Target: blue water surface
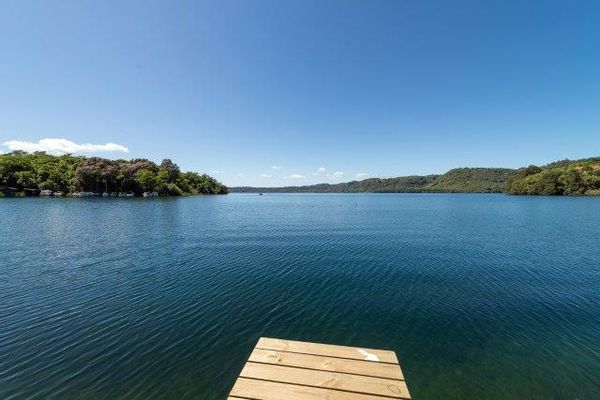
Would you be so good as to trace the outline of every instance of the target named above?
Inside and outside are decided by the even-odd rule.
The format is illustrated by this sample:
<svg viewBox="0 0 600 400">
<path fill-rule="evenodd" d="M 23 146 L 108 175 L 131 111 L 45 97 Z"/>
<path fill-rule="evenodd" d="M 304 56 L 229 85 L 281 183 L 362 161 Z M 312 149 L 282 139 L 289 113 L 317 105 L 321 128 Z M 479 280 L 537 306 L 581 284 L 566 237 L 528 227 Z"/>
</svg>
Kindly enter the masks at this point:
<svg viewBox="0 0 600 400">
<path fill-rule="evenodd" d="M 96 199 L 0 198 L 0 399 L 224 399 L 259 336 L 265 336 L 396 350 L 414 399 L 600 399 L 600 198 L 524 197 L 467 194 L 236 194 L 162 199 Z"/>
</svg>

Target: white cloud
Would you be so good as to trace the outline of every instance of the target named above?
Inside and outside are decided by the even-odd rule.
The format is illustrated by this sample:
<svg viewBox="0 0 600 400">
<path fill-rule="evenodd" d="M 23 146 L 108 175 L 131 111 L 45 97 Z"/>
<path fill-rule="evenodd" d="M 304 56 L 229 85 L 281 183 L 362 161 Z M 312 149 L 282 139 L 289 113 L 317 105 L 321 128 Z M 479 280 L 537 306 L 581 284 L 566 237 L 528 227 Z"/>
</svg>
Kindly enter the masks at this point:
<svg viewBox="0 0 600 400">
<path fill-rule="evenodd" d="M 236 176 L 240 177 L 244 176 L 244 173 L 236 173 Z"/>
<path fill-rule="evenodd" d="M 274 170 L 278 170 L 282 168 L 282 166 L 278 165 L 273 165 L 271 168 Z"/>
<path fill-rule="evenodd" d="M 38 143 L 15 140 L 7 141 L 2 144 L 8 147 L 11 151 L 20 150 L 28 152 L 43 151 L 52 154 L 79 153 L 110 152 L 130 152 L 127 147 L 115 143 L 97 144 L 79 144 L 63 138 L 47 138 L 39 140 Z"/>
<path fill-rule="evenodd" d="M 285 178 L 283 179 L 304 179 L 305 177 L 304 175 L 296 174 L 292 174 L 288 176 L 283 177 Z"/>
<path fill-rule="evenodd" d="M 317 169 L 318 170 L 311 175 L 316 176 L 323 177 L 329 179 L 339 179 L 343 177 L 344 173 L 340 171 L 331 172 L 327 172 L 327 168 L 326 168 L 322 166 Z"/>
<path fill-rule="evenodd" d="M 328 170 L 324 167 L 319 167 L 316 172 L 312 173 L 313 176 L 322 176 L 327 175 L 324 173 Z"/>
<path fill-rule="evenodd" d="M 272 178 L 272 175 L 268 174 L 264 174 L 264 173 L 259 176 L 262 178 Z"/>
<path fill-rule="evenodd" d="M 337 172 L 329 173 L 328 172 L 327 177 L 331 179 L 339 179 L 343 177 L 344 175 L 344 173 L 340 171 L 335 171 Z"/>
<path fill-rule="evenodd" d="M 357 178 L 363 178 L 369 176 L 369 174 L 367 173 L 358 173 L 354 176 Z"/>
<path fill-rule="evenodd" d="M 210 173 L 215 174 L 222 174 L 225 172 L 221 170 L 213 170 L 211 171 L 210 172 Z"/>
</svg>

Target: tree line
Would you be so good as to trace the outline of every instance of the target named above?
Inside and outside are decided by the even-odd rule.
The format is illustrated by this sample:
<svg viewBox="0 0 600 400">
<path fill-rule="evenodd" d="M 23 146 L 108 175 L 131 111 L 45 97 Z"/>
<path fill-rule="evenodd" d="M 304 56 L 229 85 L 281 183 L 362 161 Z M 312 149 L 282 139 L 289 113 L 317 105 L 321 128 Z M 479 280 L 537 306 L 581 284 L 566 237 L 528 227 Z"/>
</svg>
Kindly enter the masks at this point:
<svg viewBox="0 0 600 400">
<path fill-rule="evenodd" d="M 529 166 L 518 170 L 509 177 L 506 186 L 506 192 L 510 194 L 523 195 L 600 195 L 600 157 L 577 160 L 564 160 L 555 162 L 542 167 L 534 166 Z"/>
<path fill-rule="evenodd" d="M 518 169 L 494 168 L 457 168 L 440 175 L 408 176 L 389 178 L 374 178 L 335 184 L 321 184 L 301 186 L 275 187 L 234 187 L 229 190 L 233 192 L 341 193 L 376 192 L 395 193 L 505 193 L 515 195 L 600 195 L 600 157 L 575 160 L 563 160 L 551 163 L 541 167 L 531 166 Z"/>
<path fill-rule="evenodd" d="M 20 150 L 5 154 L 0 154 L 0 188 L 4 191 L 21 192 L 25 190 L 41 190 L 45 189 L 66 194 L 77 192 L 114 192 L 119 193 L 132 192 L 138 195 L 147 191 L 155 191 L 162 195 L 176 196 L 190 194 L 227 194 L 228 188 L 212 177 L 194 172 L 182 172 L 178 166 L 169 159 L 165 159 L 159 164 L 144 158 L 129 160 L 113 160 L 97 157 L 86 157 L 67 154 L 56 156 L 41 152 L 27 153 Z"/>
<path fill-rule="evenodd" d="M 418 175 L 389 178 L 374 178 L 335 184 L 321 184 L 301 186 L 294 186 L 275 188 L 235 187 L 231 188 L 231 192 L 280 192 L 329 193 L 459 193 L 479 192 L 484 193 L 499 193 L 504 191 L 506 181 L 508 177 L 515 170 L 502 168 L 455 168 L 441 175 Z"/>
</svg>

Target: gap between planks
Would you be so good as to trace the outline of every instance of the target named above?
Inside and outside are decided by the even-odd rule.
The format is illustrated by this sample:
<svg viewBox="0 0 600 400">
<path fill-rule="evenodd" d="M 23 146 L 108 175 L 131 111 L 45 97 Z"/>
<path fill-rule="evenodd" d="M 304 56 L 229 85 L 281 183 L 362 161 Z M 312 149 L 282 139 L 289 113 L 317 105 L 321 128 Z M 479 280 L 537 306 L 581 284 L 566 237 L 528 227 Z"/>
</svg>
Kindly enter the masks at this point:
<svg viewBox="0 0 600 400">
<path fill-rule="evenodd" d="M 399 381 L 382 378 L 377 378 L 322 371 L 308 370 L 307 369 L 265 364 L 259 364 L 248 362 L 240 374 L 243 378 L 263 380 L 301 385 L 362 394 L 373 394 L 398 399 L 409 399 L 410 397 L 408 390 L 404 381 Z"/>
<path fill-rule="evenodd" d="M 267 364 L 271 364 L 325 371 L 344 373 L 374 377 L 400 380 L 404 380 L 404 378 L 399 365 L 391 364 L 368 362 L 360 360 L 349 360 L 330 357 L 293 353 L 287 353 L 267 350 L 255 349 L 251 354 L 248 361 Z"/>
<path fill-rule="evenodd" d="M 241 377 L 239 377 L 230 395 L 233 397 L 240 397 L 248 399 L 271 400 L 293 399 L 296 400 L 315 400 L 319 399 L 336 400 L 390 400 L 394 398 L 368 394 L 353 393 L 325 388 L 318 388 L 293 384 L 249 379 Z"/>
<path fill-rule="evenodd" d="M 260 338 L 233 387 L 228 400 L 279 400 L 283 399 L 312 400 L 322 399 L 333 400 L 351 399 L 358 400 L 393 400 L 410 399 L 410 395 L 395 353 L 392 351 L 293 341 L 269 338 Z"/>
<path fill-rule="evenodd" d="M 356 360 L 371 361 L 395 364 L 399 364 L 396 354 L 392 351 L 366 348 L 351 347 L 345 346 L 293 341 L 261 337 L 255 347 L 260 349 L 291 352 L 304 354 L 308 354 Z M 366 353 L 377 358 L 371 359 L 367 358 Z"/>
</svg>

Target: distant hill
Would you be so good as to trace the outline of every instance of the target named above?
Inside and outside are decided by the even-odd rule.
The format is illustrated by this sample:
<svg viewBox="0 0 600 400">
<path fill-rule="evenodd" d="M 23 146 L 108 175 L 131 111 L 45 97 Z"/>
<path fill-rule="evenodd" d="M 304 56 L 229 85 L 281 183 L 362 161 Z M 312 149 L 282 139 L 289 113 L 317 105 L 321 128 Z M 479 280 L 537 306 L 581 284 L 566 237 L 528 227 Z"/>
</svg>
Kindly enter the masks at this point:
<svg viewBox="0 0 600 400">
<path fill-rule="evenodd" d="M 509 176 L 515 172 L 511 169 L 501 168 L 457 168 L 440 175 L 408 176 L 392 178 L 373 178 L 336 184 L 321 184 L 301 186 L 291 186 L 274 188 L 262 187 L 231 187 L 229 192 L 248 192 L 253 193 L 257 192 L 274 193 L 356 193 L 361 192 L 386 193 L 448 193 L 452 192 L 459 193 L 475 192 L 488 193 L 504 192 L 506 182 Z"/>
<path fill-rule="evenodd" d="M 518 195 L 600 195 L 600 157 L 575 160 L 567 159 L 553 162 L 541 167 L 531 165 L 517 170 L 502 168 L 461 168 L 453 169 L 441 175 L 409 176 L 382 179 L 375 178 L 336 184 L 321 184 L 302 186 L 293 186 L 273 188 L 265 187 L 231 187 L 230 192 L 301 193 L 356 193 L 360 192 L 385 193 L 504 193 Z"/>
<path fill-rule="evenodd" d="M 541 167 L 531 166 L 517 170 L 514 174 L 509 177 L 506 187 L 506 192 L 510 194 L 533 195 L 600 195 L 600 157 L 575 160 L 563 160 L 551 163 Z"/>
</svg>

